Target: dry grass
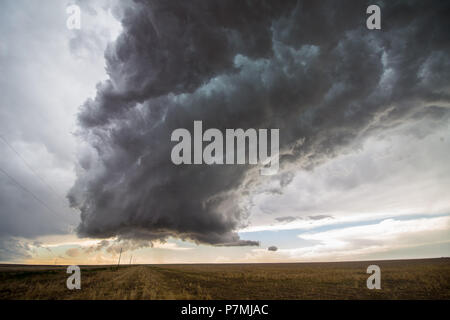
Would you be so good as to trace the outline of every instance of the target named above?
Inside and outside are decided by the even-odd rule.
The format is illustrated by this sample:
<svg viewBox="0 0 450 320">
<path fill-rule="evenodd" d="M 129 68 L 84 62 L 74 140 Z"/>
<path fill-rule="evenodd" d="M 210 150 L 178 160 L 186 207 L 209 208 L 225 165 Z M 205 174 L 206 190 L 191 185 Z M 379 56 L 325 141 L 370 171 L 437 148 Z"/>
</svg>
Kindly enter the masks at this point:
<svg viewBox="0 0 450 320">
<path fill-rule="evenodd" d="M 215 264 L 193 265 L 147 265 L 123 266 L 118 270 L 111 266 L 92 267 L 86 266 L 81 268 L 81 290 L 67 290 L 66 285 L 67 275 L 65 266 L 18 266 L 6 265 L 0 266 L 0 299 L 450 299 L 450 258 L 434 259 L 362 262 L 322 263 L 268 264 Z M 364 272 L 369 264 L 378 264 L 381 269 L 381 290 L 368 290 L 365 285 L 369 275 Z"/>
</svg>

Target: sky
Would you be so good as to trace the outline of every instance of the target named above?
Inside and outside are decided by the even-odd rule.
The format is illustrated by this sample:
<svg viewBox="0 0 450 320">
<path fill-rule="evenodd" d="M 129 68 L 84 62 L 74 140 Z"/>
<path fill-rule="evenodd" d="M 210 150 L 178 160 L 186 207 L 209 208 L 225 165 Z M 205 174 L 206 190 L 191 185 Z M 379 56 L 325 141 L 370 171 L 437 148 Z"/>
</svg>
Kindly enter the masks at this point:
<svg viewBox="0 0 450 320">
<path fill-rule="evenodd" d="M 449 3 L 416 1 L 374 1 L 381 7 L 381 30 L 366 29 L 366 9 L 372 1 L 286 1 L 282 3 L 229 1 L 58 1 L 2 0 L 0 10 L 0 263 L 61 264 L 115 264 L 122 249 L 122 263 L 212 263 L 341 261 L 443 257 L 450 255 L 450 78 Z M 280 128 L 280 170 L 273 176 L 261 176 L 256 165 L 174 165 L 169 157 L 173 144 L 169 135 L 177 128 L 192 129 L 194 120 L 202 120 L 204 128 Z M 67 7 L 76 3 L 81 9 L 81 29 L 67 29 Z"/>
</svg>

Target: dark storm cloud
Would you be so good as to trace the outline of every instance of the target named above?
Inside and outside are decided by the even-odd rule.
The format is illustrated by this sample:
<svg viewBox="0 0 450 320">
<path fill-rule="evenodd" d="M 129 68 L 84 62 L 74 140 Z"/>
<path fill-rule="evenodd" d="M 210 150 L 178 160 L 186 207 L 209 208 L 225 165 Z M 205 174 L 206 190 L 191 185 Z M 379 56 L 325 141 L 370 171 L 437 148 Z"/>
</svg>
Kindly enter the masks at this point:
<svg viewBox="0 0 450 320">
<path fill-rule="evenodd" d="M 243 165 L 227 166 L 174 166 L 170 159 L 170 134 L 176 128 L 192 129 L 194 120 L 202 120 L 204 128 L 280 128 L 281 169 L 309 168 L 344 151 L 345 147 L 374 130 L 381 130 L 404 122 L 419 114 L 424 117 L 432 116 L 431 104 L 448 120 L 449 110 L 438 106 L 449 104 L 448 84 L 450 75 L 448 31 L 450 27 L 448 18 L 449 4 L 418 1 L 382 1 L 382 30 L 368 31 L 365 26 L 367 1 L 272 1 L 136 1 L 121 8 L 123 33 L 105 52 L 110 79 L 99 84 L 96 98 L 85 103 L 79 116 L 80 135 L 96 150 L 81 157 L 77 181 L 68 196 L 74 206 L 80 208 L 82 221 L 78 229 L 81 236 L 150 240 L 165 239 L 170 236 L 216 245 L 249 245 L 257 242 L 241 241 L 235 231 L 246 223 L 248 208 L 243 200 L 262 179 L 253 167 Z M 281 188 L 292 180 L 292 175 L 279 178 Z"/>
<path fill-rule="evenodd" d="M 270 246 L 269 248 L 268 246 L 268 251 L 276 251 L 279 249 L 275 246 Z"/>
</svg>

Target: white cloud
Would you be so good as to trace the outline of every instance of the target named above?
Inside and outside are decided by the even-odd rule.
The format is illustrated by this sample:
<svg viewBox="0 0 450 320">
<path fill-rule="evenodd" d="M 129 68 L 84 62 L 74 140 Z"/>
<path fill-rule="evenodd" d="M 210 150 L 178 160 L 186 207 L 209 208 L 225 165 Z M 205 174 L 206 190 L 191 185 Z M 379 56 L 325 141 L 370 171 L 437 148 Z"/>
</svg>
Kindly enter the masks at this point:
<svg viewBox="0 0 450 320">
<path fill-rule="evenodd" d="M 41 235 L 71 233 L 79 221 L 78 212 L 70 209 L 65 195 L 74 182 L 75 176 L 74 172 L 78 143 L 74 133 L 77 127 L 76 115 L 79 107 L 88 97 L 95 95 L 97 82 L 106 77 L 104 51 L 107 43 L 116 37 L 120 29 L 120 23 L 115 21 L 107 4 L 113 0 L 103 0 L 90 5 L 90 10 L 82 9 L 82 28 L 79 32 L 67 29 L 65 22 L 68 16 L 66 12 L 66 2 L 45 1 L 24 3 L 19 1 L 4 0 L 1 5 L 0 16 L 0 29 L 4 31 L 0 51 L 0 68 L 2 75 L 0 82 L 1 97 L 0 120 L 1 135 L 26 161 L 45 183 L 40 180 L 3 141 L 0 141 L 0 167 L 44 202 L 52 209 L 52 213 L 29 194 L 20 188 L 5 175 L 0 172 L 0 236 L 34 238 Z M 88 42 L 77 43 L 77 48 L 83 51 L 89 50 L 89 56 L 76 56 L 70 46 L 81 33 L 96 36 L 92 38 L 84 37 Z"/>
<path fill-rule="evenodd" d="M 387 219 L 374 224 L 346 227 L 318 232 L 311 231 L 297 236 L 302 239 L 313 241 L 314 244 L 292 249 L 280 249 L 276 252 L 268 252 L 262 249 L 255 249 L 246 256 L 246 260 L 254 261 L 261 260 L 292 261 L 368 260 L 375 258 L 388 258 L 394 250 L 397 254 L 397 258 L 411 258 L 409 250 L 413 248 L 420 257 L 433 257 L 433 253 L 421 252 L 419 248 L 437 245 L 445 245 L 450 249 L 450 216 L 404 220 Z M 446 255 L 450 254 L 447 250 Z"/>
</svg>

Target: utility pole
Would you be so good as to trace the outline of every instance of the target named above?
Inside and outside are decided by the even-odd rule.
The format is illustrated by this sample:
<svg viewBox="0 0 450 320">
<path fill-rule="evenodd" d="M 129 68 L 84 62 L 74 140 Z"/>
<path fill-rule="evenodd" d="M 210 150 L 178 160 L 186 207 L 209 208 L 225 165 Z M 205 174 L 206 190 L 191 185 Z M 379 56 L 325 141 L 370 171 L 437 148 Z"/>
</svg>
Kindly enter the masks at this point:
<svg viewBox="0 0 450 320">
<path fill-rule="evenodd" d="M 122 249 L 121 247 L 120 252 L 118 263 L 117 268 L 119 268 L 121 256 L 122 250 Z"/>
</svg>

